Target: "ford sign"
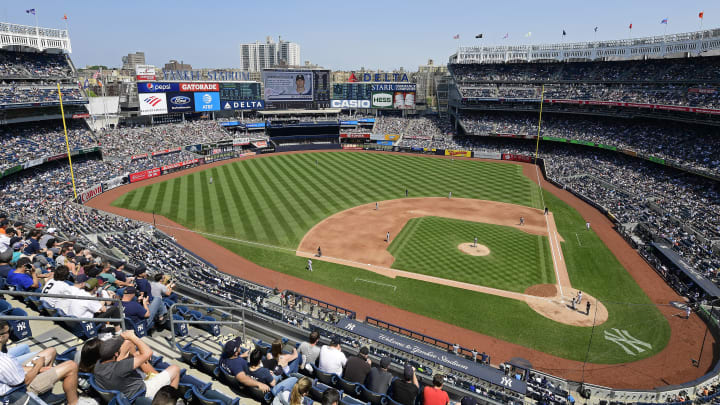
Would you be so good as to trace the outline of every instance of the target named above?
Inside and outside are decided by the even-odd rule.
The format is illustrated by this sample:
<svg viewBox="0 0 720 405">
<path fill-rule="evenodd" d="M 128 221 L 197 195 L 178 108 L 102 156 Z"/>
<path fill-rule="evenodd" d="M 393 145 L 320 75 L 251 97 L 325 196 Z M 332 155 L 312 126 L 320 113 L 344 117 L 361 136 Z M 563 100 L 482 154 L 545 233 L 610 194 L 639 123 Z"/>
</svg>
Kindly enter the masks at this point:
<svg viewBox="0 0 720 405">
<path fill-rule="evenodd" d="M 191 101 L 189 97 L 183 96 L 175 96 L 170 99 L 171 103 L 178 106 L 183 105 L 189 104 Z"/>
</svg>

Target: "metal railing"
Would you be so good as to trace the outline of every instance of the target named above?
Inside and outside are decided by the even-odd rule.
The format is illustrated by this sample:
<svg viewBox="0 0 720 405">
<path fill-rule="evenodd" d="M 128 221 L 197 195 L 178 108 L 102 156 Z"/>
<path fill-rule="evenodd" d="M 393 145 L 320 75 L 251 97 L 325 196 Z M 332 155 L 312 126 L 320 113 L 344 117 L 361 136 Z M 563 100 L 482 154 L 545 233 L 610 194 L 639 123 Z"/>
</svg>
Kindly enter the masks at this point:
<svg viewBox="0 0 720 405">
<path fill-rule="evenodd" d="M 125 320 L 124 311 L 120 311 L 121 318 L 91 318 L 81 317 L 59 316 L 36 316 L 28 315 L 24 316 L 6 315 L 0 315 L 0 320 L 17 320 L 40 321 L 57 321 L 68 322 L 119 323 L 124 331 L 125 329 Z M 25 297 L 57 298 L 62 299 L 93 301 L 102 301 L 115 303 L 122 306 L 121 300 L 117 298 L 87 297 L 80 297 L 71 295 L 55 294 L 47 294 L 34 292 L 5 290 L 0 290 L 0 295 L 5 295 Z"/>
<path fill-rule="evenodd" d="M 240 306 L 218 306 L 203 304 L 178 304 L 176 303 L 171 306 L 168 311 L 171 333 L 171 345 L 173 350 L 177 350 L 175 329 L 175 324 L 206 325 L 237 325 L 242 327 L 242 338 L 244 342 L 246 338 L 245 308 Z M 227 321 L 218 320 L 214 321 L 192 320 L 175 320 L 173 316 L 178 305 L 189 308 L 203 308 L 221 311 L 221 314 L 229 315 L 231 320 Z M 241 312 L 241 320 L 234 320 L 236 310 Z M 229 312 L 225 312 L 221 310 L 229 310 Z"/>
</svg>

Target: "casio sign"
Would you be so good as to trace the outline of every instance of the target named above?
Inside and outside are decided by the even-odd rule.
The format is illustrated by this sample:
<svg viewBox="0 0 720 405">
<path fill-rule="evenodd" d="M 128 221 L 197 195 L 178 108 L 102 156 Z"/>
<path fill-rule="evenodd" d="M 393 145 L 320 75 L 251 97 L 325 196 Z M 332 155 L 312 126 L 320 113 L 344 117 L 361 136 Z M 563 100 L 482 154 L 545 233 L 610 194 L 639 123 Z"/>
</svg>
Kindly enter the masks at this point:
<svg viewBox="0 0 720 405">
<path fill-rule="evenodd" d="M 373 94 L 372 99 L 372 105 L 378 107 L 391 107 L 393 103 L 393 99 L 391 94 L 383 93 L 379 93 L 377 94 Z"/>
<path fill-rule="evenodd" d="M 370 100 L 331 100 L 331 107 L 334 108 L 371 108 L 371 104 Z"/>
<path fill-rule="evenodd" d="M 185 105 L 190 103 L 190 98 L 185 96 L 175 96 L 170 99 L 171 103 L 177 105 Z"/>
</svg>

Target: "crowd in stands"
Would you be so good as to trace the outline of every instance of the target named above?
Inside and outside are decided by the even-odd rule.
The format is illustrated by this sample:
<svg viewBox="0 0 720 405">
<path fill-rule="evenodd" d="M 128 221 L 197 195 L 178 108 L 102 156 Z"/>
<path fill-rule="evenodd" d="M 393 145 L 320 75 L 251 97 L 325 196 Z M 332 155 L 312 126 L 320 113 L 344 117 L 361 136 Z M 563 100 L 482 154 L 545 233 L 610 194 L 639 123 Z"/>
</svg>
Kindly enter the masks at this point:
<svg viewBox="0 0 720 405">
<path fill-rule="evenodd" d="M 97 135 L 99 145 L 103 148 L 103 153 L 112 156 L 120 156 L 127 157 L 134 155 L 164 150 L 187 145 L 216 142 L 222 140 L 230 139 L 231 135 L 215 121 L 203 120 L 197 120 L 180 123 L 151 126 L 134 126 L 130 127 L 122 126 L 115 129 L 104 131 Z"/>
<path fill-rule="evenodd" d="M 64 54 L 35 53 L 29 52 L 16 52 L 3 50 L 0 54 L 0 78 L 19 79 L 70 79 L 74 74 Z"/>
<path fill-rule="evenodd" d="M 43 157 L 58 155 L 67 151 L 62 123 L 58 121 L 53 121 L 47 124 L 41 123 L 10 125 L 0 126 L 0 142 L 3 146 L 0 150 L 0 171 L 25 162 Z M 96 146 L 92 132 L 82 125 L 71 120 L 68 124 L 68 142 L 71 150 Z"/>
<path fill-rule="evenodd" d="M 571 116 L 556 114 L 544 114 L 540 135 L 568 139 L 587 141 L 631 150 L 642 154 L 677 162 L 681 166 L 720 176 L 720 157 L 717 152 L 718 136 L 713 127 L 671 122 L 642 119 L 625 119 L 582 116 Z M 474 135 L 506 134 L 527 135 L 537 135 L 537 127 L 538 123 L 536 114 L 483 112 L 479 113 L 462 115 L 460 122 L 466 133 Z"/>
<path fill-rule="evenodd" d="M 41 86 L 34 84 L 30 85 L 23 83 L 13 83 L 13 84 L 0 86 L 0 104 L 36 103 L 59 102 L 57 88 L 53 86 Z M 84 100 L 85 98 L 78 87 L 61 87 L 63 102 Z"/>
<path fill-rule="evenodd" d="M 720 57 L 698 57 L 640 61 L 537 63 L 485 64 L 462 64 L 450 65 L 449 69 L 455 78 L 462 96 L 466 98 L 505 99 L 539 99 L 542 93 L 541 86 L 532 83 L 546 83 L 544 98 L 552 99 L 595 100 L 712 108 L 719 108 L 720 93 L 717 87 L 717 75 L 720 70 Z"/>
</svg>

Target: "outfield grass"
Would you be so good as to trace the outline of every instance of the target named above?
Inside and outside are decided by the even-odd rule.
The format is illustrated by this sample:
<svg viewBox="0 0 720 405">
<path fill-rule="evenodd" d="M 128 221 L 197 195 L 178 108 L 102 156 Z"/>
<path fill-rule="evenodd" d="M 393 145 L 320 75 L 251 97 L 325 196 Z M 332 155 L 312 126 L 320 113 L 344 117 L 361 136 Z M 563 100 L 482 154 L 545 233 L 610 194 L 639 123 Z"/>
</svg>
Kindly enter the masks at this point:
<svg viewBox="0 0 720 405">
<path fill-rule="evenodd" d="M 521 175 L 521 166 L 468 161 L 427 158 L 419 156 L 395 156 L 387 154 L 318 152 L 314 153 L 271 156 L 232 163 L 137 189 L 119 198 L 112 205 L 141 211 L 157 213 L 193 229 L 282 247 L 295 248 L 311 227 L 332 214 L 358 205 L 403 197 L 407 187 L 411 197 L 446 197 L 451 190 L 454 196 L 506 202 L 540 208 L 540 197 L 533 183 Z M 209 184 L 209 177 L 213 177 L 213 184 Z"/>
<path fill-rule="evenodd" d="M 562 246 L 572 284 L 605 301 L 611 319 L 595 329 L 588 353 L 592 329 L 562 325 L 537 314 L 523 302 L 404 278 L 391 279 L 359 269 L 320 261 L 314 263 L 314 273 L 304 270 L 306 259 L 289 252 L 284 248 L 295 249 L 302 237 L 314 224 L 339 211 L 369 202 L 403 197 L 406 186 L 412 196 L 445 196 L 450 189 L 454 196 L 507 202 L 541 208 L 541 196 L 536 184 L 524 177 L 518 165 L 381 154 L 323 152 L 266 157 L 233 163 L 138 189 L 119 198 L 113 205 L 164 215 L 190 228 L 219 235 L 210 239 L 246 258 L 263 266 L 511 342 L 566 358 L 583 361 L 587 351 L 589 362 L 616 363 L 638 360 L 657 353 L 666 346 L 670 335 L 669 324 L 594 232 L 584 230 L 584 220 L 576 211 L 546 191 L 542 195 L 565 241 Z M 652 345 L 650 349 L 630 355 L 604 337 L 604 331 L 612 332 L 613 328 L 626 330 L 634 337 Z M 223 239 L 222 235 L 265 243 L 282 248 L 252 246 L 235 240 Z M 395 285 L 398 290 L 353 281 L 357 278 Z M 576 232 L 581 233 L 582 247 L 576 243 Z M 477 348 L 492 352 L 492 348 Z M 213 185 L 207 184 L 212 175 Z"/>
<path fill-rule="evenodd" d="M 555 283 L 552 260 L 548 238 L 538 235 L 532 235 L 510 227 L 490 224 L 435 217 L 411 218 L 387 249 L 395 258 L 392 268 L 511 291 L 522 292 L 529 287 L 536 284 Z M 479 243 L 489 248 L 490 254 L 486 256 L 471 256 L 458 250 L 458 244 L 472 242 L 476 235 Z"/>
</svg>

